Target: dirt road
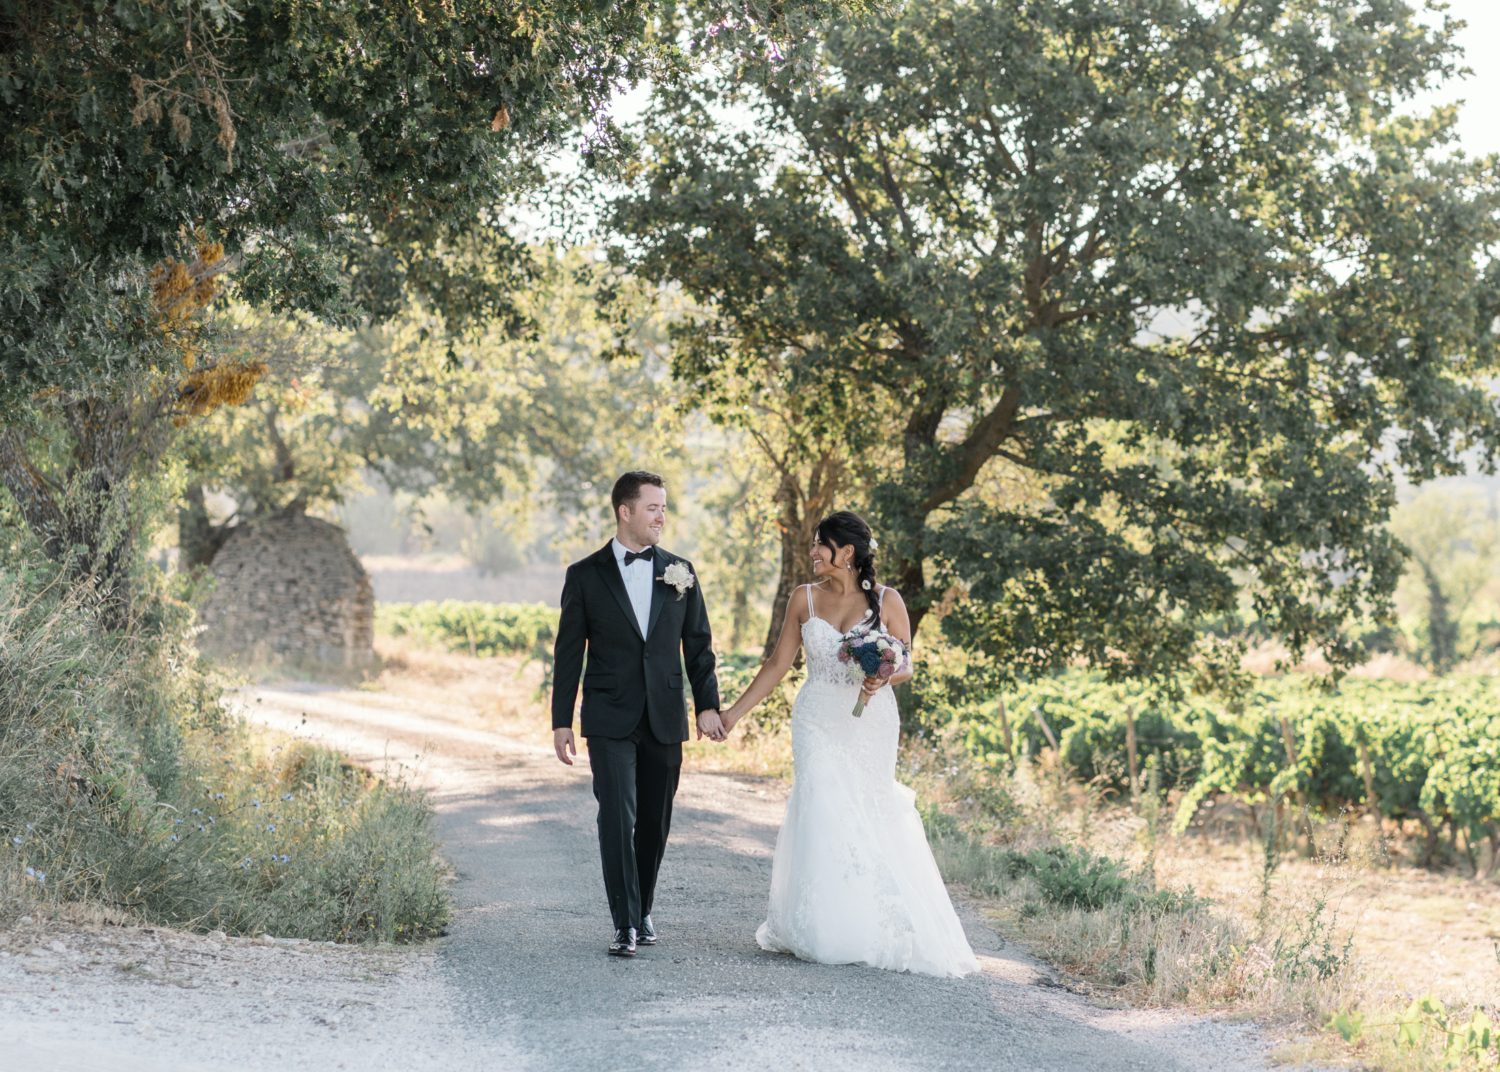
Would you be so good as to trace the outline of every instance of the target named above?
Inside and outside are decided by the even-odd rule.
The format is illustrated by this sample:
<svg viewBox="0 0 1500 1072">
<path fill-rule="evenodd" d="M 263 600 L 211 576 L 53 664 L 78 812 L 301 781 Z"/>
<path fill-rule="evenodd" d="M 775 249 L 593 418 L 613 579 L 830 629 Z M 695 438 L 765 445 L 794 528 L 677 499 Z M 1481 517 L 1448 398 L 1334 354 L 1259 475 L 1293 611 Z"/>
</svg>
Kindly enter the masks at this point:
<svg viewBox="0 0 1500 1072">
<path fill-rule="evenodd" d="M 1173 1013 L 1100 1009 L 1059 987 L 1050 971 L 1000 939 L 971 906 L 960 902 L 960 913 L 984 971 L 961 980 L 937 980 L 860 968 L 811 965 L 755 947 L 785 793 L 778 783 L 745 777 L 688 773 L 683 779 L 654 916 L 663 942 L 630 961 L 606 957 L 607 929 L 586 764 L 566 769 L 548 752 L 479 729 L 465 710 L 396 700 L 377 693 L 262 689 L 245 697 L 250 716 L 279 729 L 322 739 L 369 763 L 405 764 L 434 792 L 448 855 L 455 865 L 457 914 L 451 935 L 415 954 L 283 949 L 256 952 L 330 965 L 280 985 L 278 1039 L 267 1041 L 250 1029 L 267 1009 L 226 998 L 211 1030 L 186 1014 L 197 990 L 155 986 L 153 1023 L 173 1023 L 172 1041 L 92 1020 L 70 1051 L 44 1029 L 62 1020 L 55 997 L 12 998 L 6 961 L 0 960 L 0 1016 L 19 1025 L 20 1053 L 34 1059 L 29 1068 L 78 1068 L 107 1050 L 117 1067 L 246 1068 L 335 1067 L 316 1058 L 334 1053 L 350 1068 L 558 1070 L 930 1070 L 1261 1070 L 1265 1046 L 1250 1029 Z M 372 976 L 355 1003 L 338 1004 L 329 986 L 352 986 L 349 958 L 385 956 L 385 976 Z M 89 987 L 77 984 L 80 1013 L 89 1007 Z"/>
</svg>

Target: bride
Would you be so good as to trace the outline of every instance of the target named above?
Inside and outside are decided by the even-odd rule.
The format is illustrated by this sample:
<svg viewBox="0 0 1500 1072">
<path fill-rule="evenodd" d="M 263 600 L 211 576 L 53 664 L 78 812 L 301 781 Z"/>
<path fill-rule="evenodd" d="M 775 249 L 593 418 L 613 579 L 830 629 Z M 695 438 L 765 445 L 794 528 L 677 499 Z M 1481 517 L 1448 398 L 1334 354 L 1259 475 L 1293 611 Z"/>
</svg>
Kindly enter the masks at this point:
<svg viewBox="0 0 1500 1072">
<path fill-rule="evenodd" d="M 820 521 L 811 551 L 816 582 L 795 590 L 776 649 L 747 690 L 722 717 L 726 731 L 765 698 L 792 667 L 800 643 L 806 654 L 807 677 L 793 705 L 792 726 L 795 780 L 775 849 L 768 913 L 756 936 L 760 947 L 827 964 L 857 963 L 890 970 L 954 977 L 979 970 L 930 852 L 911 791 L 894 780 L 900 719 L 892 690 L 873 677 L 855 685 L 837 656 L 844 636 L 855 627 L 879 625 L 909 646 L 910 621 L 900 594 L 876 582 L 874 564 L 876 544 L 866 523 L 854 513 L 837 512 Z M 909 664 L 889 680 L 892 685 L 911 678 Z M 851 713 L 862 692 L 867 705 L 860 718 Z"/>
</svg>

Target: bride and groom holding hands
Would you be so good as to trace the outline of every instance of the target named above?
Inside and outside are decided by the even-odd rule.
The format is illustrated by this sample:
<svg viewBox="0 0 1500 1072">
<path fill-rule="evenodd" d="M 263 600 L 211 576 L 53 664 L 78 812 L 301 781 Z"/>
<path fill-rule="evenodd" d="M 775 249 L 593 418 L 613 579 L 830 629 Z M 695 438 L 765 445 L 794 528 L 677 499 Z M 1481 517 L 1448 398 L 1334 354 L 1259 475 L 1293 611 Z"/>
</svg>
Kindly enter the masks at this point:
<svg viewBox="0 0 1500 1072">
<path fill-rule="evenodd" d="M 794 592 L 776 649 L 741 697 L 721 710 L 706 602 L 690 563 L 658 547 L 668 507 L 664 480 L 651 472 L 629 472 L 618 479 L 610 496 L 618 533 L 602 550 L 568 567 L 555 646 L 552 716 L 556 756 L 571 766 L 578 751 L 572 723 L 579 689 L 582 685 L 581 719 L 597 801 L 600 854 L 614 933 L 608 953 L 628 957 L 660 941 L 652 913 L 657 874 L 665 852 L 689 724 L 685 696 L 691 690 L 698 734 L 719 741 L 777 686 L 802 650 L 807 673 L 792 710 L 794 782 L 775 850 L 767 915 L 755 936 L 760 947 L 814 961 L 954 977 L 979 969 L 946 892 L 909 791 L 894 779 L 900 720 L 891 686 L 911 676 L 905 665 L 891 677 L 854 681 L 840 653 L 851 630 L 879 627 L 909 646 L 910 623 L 899 593 L 878 583 L 875 567 L 876 542 L 865 522 L 850 512 L 834 513 L 820 522 L 810 553 L 815 581 Z M 866 706 L 860 718 L 850 713 L 861 698 Z"/>
</svg>

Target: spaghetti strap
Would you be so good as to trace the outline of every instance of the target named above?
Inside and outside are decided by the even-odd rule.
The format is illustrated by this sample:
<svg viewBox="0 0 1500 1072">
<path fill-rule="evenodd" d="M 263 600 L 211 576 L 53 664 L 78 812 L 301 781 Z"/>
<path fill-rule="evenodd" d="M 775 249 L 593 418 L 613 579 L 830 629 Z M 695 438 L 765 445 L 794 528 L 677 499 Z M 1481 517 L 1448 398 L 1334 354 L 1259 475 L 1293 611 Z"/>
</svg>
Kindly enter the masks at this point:
<svg viewBox="0 0 1500 1072">
<path fill-rule="evenodd" d="M 890 586 L 882 586 L 878 596 L 878 604 L 883 607 L 883 601 L 884 597 Z"/>
<path fill-rule="evenodd" d="M 809 616 L 814 617 L 816 616 L 813 608 L 813 603 L 811 595 L 811 584 L 804 586 L 807 601 Z"/>
</svg>

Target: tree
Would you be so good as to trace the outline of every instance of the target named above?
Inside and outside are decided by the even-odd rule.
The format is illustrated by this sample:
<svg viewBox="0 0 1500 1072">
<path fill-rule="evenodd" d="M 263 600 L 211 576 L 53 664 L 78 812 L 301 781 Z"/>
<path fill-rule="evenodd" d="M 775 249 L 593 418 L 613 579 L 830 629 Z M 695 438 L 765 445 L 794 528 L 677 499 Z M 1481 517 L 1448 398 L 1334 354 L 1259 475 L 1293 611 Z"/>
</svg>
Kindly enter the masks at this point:
<svg viewBox="0 0 1500 1072">
<path fill-rule="evenodd" d="M 232 353 L 279 368 L 256 387 L 244 406 L 224 409 L 189 429 L 182 446 L 191 473 L 186 498 L 179 512 L 180 565 L 207 565 L 234 527 L 280 511 L 334 505 L 363 471 L 395 491 L 441 492 L 472 507 L 505 502 L 516 508 L 539 499 L 570 513 L 592 504 L 638 453 L 672 452 L 678 421 L 660 383 L 667 375 L 655 296 L 627 283 L 616 285 L 622 308 L 635 310 L 624 325 L 606 322 L 591 300 L 607 271 L 585 250 L 556 256 L 544 249 L 533 256 L 534 279 L 514 300 L 529 330 L 518 337 L 504 321 L 480 324 L 466 338 L 455 339 L 436 312 L 414 303 L 386 325 L 339 333 L 296 319 L 245 312 L 230 335 Z M 207 492 L 226 494 L 234 505 L 228 516 L 215 521 L 207 510 Z"/>
<path fill-rule="evenodd" d="M 90 416 L 72 427 L 106 443 L 133 436 L 121 400 L 167 390 L 205 372 L 153 310 L 153 272 L 193 259 L 195 247 L 220 247 L 241 299 L 274 312 L 300 310 L 343 322 L 394 315 L 414 291 L 454 331 L 475 324 L 520 326 L 512 300 L 526 251 L 505 234 L 502 215 L 510 194 L 533 179 L 530 156 L 593 121 L 584 156 L 604 162 L 624 148 L 601 109 L 617 85 L 684 68 L 689 58 L 677 45 L 679 27 L 727 22 L 793 37 L 820 6 L 704 3 L 690 7 L 559 2 L 521 7 L 484 0 L 400 0 L 389 4 L 274 0 L 70 0 L 44 4 L 0 0 L 0 425 L 7 426 L 7 485 L 21 506 L 47 548 L 87 544 L 95 561 L 115 561 L 97 517 L 82 529 L 49 505 L 17 424 L 45 424 L 31 404 L 40 392 L 65 391 Z M 97 469 L 72 482 L 83 488 L 115 487 L 120 467 L 80 442 L 71 453 Z M 487 270 L 455 274 L 453 254 L 485 253 Z"/>
<path fill-rule="evenodd" d="M 741 361 L 738 354 L 722 352 L 719 340 L 703 334 L 705 322 L 690 313 L 673 319 L 667 329 L 677 349 L 676 374 L 685 382 L 701 388 L 706 371 L 699 362 L 704 354 L 716 355 L 711 391 L 690 390 L 683 395 L 683 408 L 703 408 L 715 422 L 738 433 L 760 458 L 747 474 L 763 473 L 768 480 L 779 546 L 779 570 L 763 651 L 766 658 L 775 646 L 794 589 L 813 580 L 809 553 L 818 524 L 871 468 L 859 459 L 874 447 L 884 423 L 867 410 L 855 410 L 850 381 L 835 368 L 791 368 L 779 362 Z M 749 498 L 748 486 L 735 498 Z"/>
<path fill-rule="evenodd" d="M 38 386 L 110 383 L 127 368 L 151 363 L 127 325 L 151 265 L 183 253 L 183 229 L 203 228 L 238 261 L 241 296 L 254 304 L 338 314 L 396 302 L 408 282 L 422 286 L 448 316 L 490 316 L 506 307 L 506 290 L 477 287 L 442 270 L 444 245 L 463 240 L 531 177 L 527 157 L 593 120 L 589 158 L 606 159 L 622 147 L 602 109 L 617 86 L 686 65 L 672 28 L 682 22 L 738 20 L 787 36 L 821 10 L 817 5 L 730 5 L 711 0 L 680 11 L 645 4 L 547 3 L 523 7 L 486 0 L 403 0 L 386 4 L 243 0 L 65 0 L 46 4 L 0 1 L 0 241 L 7 262 L 0 276 L 0 350 L 10 407 Z"/>
<path fill-rule="evenodd" d="M 616 258 L 649 281 L 676 281 L 705 309 L 678 333 L 673 369 L 708 407 L 732 400 L 747 366 L 773 370 L 780 388 L 804 400 L 825 389 L 878 416 L 890 450 L 866 499 L 915 622 L 950 588 L 967 593 L 941 621 L 945 632 L 1019 673 L 1085 660 L 1118 676 L 1173 674 L 1191 654 L 1201 619 L 1230 611 L 1242 589 L 1295 652 L 1316 643 L 1337 667 L 1360 657 L 1341 626 L 1363 606 L 1386 606 L 1400 572 L 1401 552 L 1384 528 L 1397 468 L 1417 480 L 1454 471 L 1465 448 L 1494 464 L 1500 425 L 1485 379 L 1495 368 L 1497 164 L 1446 152 L 1454 112 L 1398 117 L 1398 103 L 1455 71 L 1451 21 L 1431 30 L 1388 0 L 1248 0 L 1225 6 L 1153 0 L 916 0 L 889 25 L 836 24 L 811 68 L 790 76 L 772 62 L 746 63 L 736 79 L 709 75 L 659 93 L 642 129 L 647 148 L 631 193 L 613 203 Z M 985 481 L 1027 486 L 1018 499 L 982 494 Z M 751 114 L 738 128 L 721 120 L 734 102 Z M 1188 328 L 1166 333 L 1159 322 L 1174 311 Z"/>
<path fill-rule="evenodd" d="M 151 303 L 144 311 L 157 338 L 165 340 L 188 370 L 182 377 L 150 371 L 140 371 L 110 396 L 55 390 L 42 393 L 32 406 L 32 429 L 49 448 L 36 462 L 20 427 L 0 427 L 0 477 L 49 558 L 66 563 L 75 581 L 91 583 L 108 627 L 119 628 L 130 620 L 131 594 L 128 578 L 132 549 L 140 517 L 130 493 L 133 475 L 154 465 L 170 442 L 172 425 L 243 402 L 268 366 L 262 360 L 228 361 L 195 368 L 203 313 L 218 292 L 218 276 L 228 267 L 221 246 L 206 243 L 190 263 L 168 260 L 151 274 Z"/>
<path fill-rule="evenodd" d="M 1433 670 L 1442 675 L 1474 650 L 1473 642 L 1461 645 L 1465 615 L 1481 591 L 1495 578 L 1495 554 L 1500 548 L 1500 528 L 1491 514 L 1490 505 L 1477 492 L 1457 493 L 1432 487 L 1403 504 L 1392 515 L 1392 529 L 1405 545 L 1412 565 L 1410 581 L 1421 593 L 1420 602 L 1425 604 L 1427 661 Z"/>
</svg>

